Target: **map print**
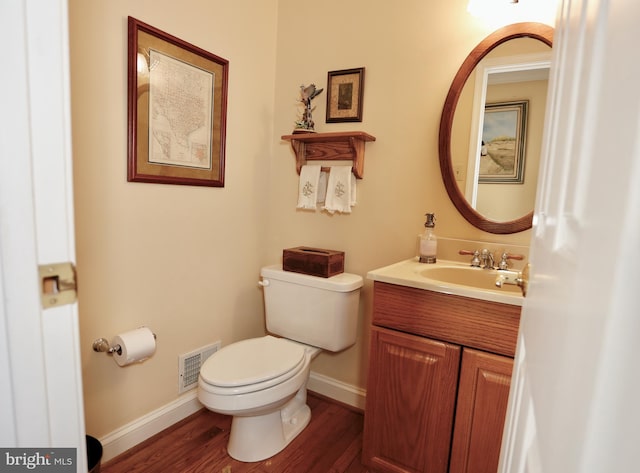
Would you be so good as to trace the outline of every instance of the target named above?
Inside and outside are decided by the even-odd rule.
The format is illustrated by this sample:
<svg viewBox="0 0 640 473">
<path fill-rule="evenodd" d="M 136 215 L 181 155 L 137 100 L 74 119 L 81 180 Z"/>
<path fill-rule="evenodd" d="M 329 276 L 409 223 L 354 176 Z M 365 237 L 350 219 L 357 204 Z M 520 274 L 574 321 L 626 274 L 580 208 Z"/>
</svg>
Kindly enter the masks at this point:
<svg viewBox="0 0 640 473">
<path fill-rule="evenodd" d="M 211 170 L 213 92 L 214 74 L 168 56 L 157 51 L 150 50 L 150 57 L 149 142 L 149 162 L 153 163 Z"/>
</svg>

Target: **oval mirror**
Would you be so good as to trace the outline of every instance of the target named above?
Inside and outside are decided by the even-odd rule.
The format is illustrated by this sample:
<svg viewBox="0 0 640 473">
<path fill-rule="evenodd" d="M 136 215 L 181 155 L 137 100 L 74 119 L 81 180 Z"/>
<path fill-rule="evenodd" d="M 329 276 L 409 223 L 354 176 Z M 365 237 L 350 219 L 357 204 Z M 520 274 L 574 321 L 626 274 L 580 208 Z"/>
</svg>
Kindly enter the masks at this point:
<svg viewBox="0 0 640 473">
<path fill-rule="evenodd" d="M 519 23 L 504 27 L 485 38 L 467 57 L 454 78 L 443 107 L 439 136 L 439 157 L 442 176 L 449 197 L 462 216 L 477 228 L 495 234 L 515 233 L 531 228 L 539 162 L 553 32 L 553 28 L 539 23 Z"/>
</svg>

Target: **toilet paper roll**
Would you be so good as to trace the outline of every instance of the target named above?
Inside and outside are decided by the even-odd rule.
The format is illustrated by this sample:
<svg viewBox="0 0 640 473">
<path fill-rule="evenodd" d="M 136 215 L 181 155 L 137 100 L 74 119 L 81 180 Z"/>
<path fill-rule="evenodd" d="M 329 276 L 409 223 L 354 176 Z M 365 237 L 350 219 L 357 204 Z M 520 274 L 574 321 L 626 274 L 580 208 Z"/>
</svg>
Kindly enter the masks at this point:
<svg viewBox="0 0 640 473">
<path fill-rule="evenodd" d="M 119 366 L 124 366 L 136 362 L 142 362 L 151 356 L 155 352 L 156 342 L 153 332 L 147 327 L 143 327 L 133 330 L 117 335 L 112 342 L 111 346 L 120 345 L 120 354 L 117 350 L 113 354 L 114 359 Z"/>
</svg>

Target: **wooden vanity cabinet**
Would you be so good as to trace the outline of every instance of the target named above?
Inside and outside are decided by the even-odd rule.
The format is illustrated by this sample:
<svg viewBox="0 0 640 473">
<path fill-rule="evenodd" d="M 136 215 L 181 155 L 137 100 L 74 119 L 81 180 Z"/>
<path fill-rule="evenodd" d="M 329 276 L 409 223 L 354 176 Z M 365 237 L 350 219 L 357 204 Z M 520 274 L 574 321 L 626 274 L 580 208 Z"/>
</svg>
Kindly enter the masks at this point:
<svg viewBox="0 0 640 473">
<path fill-rule="evenodd" d="M 513 362 L 512 358 L 464 348 L 459 380 L 454 431 L 449 468 L 449 473 L 496 473 L 499 460 L 501 442 L 507 407 Z"/>
<path fill-rule="evenodd" d="M 375 472 L 386 473 L 418 472 L 433 473 L 496 473 L 504 424 L 520 314 L 520 307 L 384 283 L 376 281 L 374 285 L 374 301 L 363 447 L 363 462 Z"/>
<path fill-rule="evenodd" d="M 371 365 L 369 386 L 365 416 L 369 425 L 366 431 L 363 452 L 369 466 L 381 472 L 414 471 L 445 472 L 447 468 L 459 366 L 461 351 L 459 346 L 373 326 L 371 338 Z"/>
</svg>

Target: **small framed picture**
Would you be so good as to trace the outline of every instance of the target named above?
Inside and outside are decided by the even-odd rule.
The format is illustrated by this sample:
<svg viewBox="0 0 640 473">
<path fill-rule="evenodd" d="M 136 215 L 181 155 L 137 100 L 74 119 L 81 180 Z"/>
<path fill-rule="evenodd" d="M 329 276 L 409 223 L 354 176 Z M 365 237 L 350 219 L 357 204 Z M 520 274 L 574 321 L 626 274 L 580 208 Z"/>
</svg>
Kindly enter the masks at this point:
<svg viewBox="0 0 640 473">
<path fill-rule="evenodd" d="M 363 100 L 364 81 L 365 67 L 328 72 L 327 93 L 326 123 L 339 122 L 362 122 Z"/>
<path fill-rule="evenodd" d="M 480 161 L 479 178 L 479 183 L 501 183 L 522 184 L 524 180 L 525 148 L 526 138 L 528 101 L 517 101 L 486 104 L 484 118 Z"/>
</svg>

